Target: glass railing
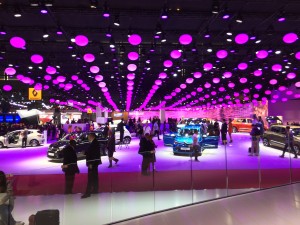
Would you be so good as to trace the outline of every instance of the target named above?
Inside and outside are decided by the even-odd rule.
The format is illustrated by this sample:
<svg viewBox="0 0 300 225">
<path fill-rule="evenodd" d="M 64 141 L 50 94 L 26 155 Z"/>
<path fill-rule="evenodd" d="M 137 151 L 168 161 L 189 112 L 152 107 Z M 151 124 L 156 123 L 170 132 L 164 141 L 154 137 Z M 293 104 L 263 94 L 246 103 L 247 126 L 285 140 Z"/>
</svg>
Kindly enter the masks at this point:
<svg viewBox="0 0 300 225">
<path fill-rule="evenodd" d="M 260 150 L 257 155 L 249 156 L 249 148 L 252 144 L 249 133 L 234 133 L 233 142 L 223 145 L 219 139 L 217 148 L 211 143 L 202 147 L 202 155 L 197 157 L 200 161 L 196 161 L 194 153 L 187 146 L 180 146 L 180 151 L 174 154 L 173 147 L 165 146 L 162 140 L 158 141 L 156 137 L 152 138 L 157 145 L 154 162 L 150 158 L 150 167 L 141 173 L 144 167 L 142 155 L 138 154 L 139 148 L 139 139 L 134 137 L 128 146 L 117 146 L 114 156 L 119 159 L 118 163 L 113 162 L 112 168 L 108 168 L 109 164 L 108 156 L 102 156 L 102 163 L 98 169 L 99 184 L 98 193 L 92 193 L 89 198 L 80 198 L 86 191 L 88 176 L 85 158 L 77 161 L 81 173 L 75 175 L 75 179 L 72 194 L 65 194 L 65 175 L 61 169 L 62 161 L 47 159 L 47 152 L 48 146 L 21 149 L 0 149 L 0 170 L 5 172 L 8 180 L 12 181 L 13 192 L 10 205 L 9 201 L 1 202 L 0 225 L 13 224 L 7 222 L 11 211 L 11 220 L 22 221 L 26 224 L 34 224 L 28 222 L 35 220 L 36 225 L 48 223 L 42 221 L 57 220 L 63 225 L 100 224 L 108 224 L 118 221 L 187 205 L 253 191 L 292 183 L 300 181 L 300 159 L 295 159 L 292 153 L 286 152 L 285 158 L 281 158 L 282 149 L 264 146 L 261 140 L 259 144 Z M 1 198 L 5 195 L 5 191 L 1 188 Z"/>
</svg>

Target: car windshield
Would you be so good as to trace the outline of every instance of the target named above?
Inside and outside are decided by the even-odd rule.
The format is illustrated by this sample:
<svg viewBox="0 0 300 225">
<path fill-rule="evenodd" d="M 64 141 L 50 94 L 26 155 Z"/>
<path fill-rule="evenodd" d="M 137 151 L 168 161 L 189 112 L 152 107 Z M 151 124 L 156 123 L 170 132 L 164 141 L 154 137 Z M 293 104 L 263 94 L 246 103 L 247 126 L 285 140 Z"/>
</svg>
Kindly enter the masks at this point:
<svg viewBox="0 0 300 225">
<path fill-rule="evenodd" d="M 72 134 L 68 134 L 61 139 L 62 140 L 67 140 L 76 139 L 80 136 L 79 135 L 78 133 L 70 133 Z"/>
<path fill-rule="evenodd" d="M 293 128 L 292 131 L 295 137 L 296 136 L 300 136 L 300 128 Z"/>
<path fill-rule="evenodd" d="M 178 129 L 178 136 L 192 136 L 195 132 L 197 129 L 192 129 L 186 128 L 184 129 Z"/>
</svg>

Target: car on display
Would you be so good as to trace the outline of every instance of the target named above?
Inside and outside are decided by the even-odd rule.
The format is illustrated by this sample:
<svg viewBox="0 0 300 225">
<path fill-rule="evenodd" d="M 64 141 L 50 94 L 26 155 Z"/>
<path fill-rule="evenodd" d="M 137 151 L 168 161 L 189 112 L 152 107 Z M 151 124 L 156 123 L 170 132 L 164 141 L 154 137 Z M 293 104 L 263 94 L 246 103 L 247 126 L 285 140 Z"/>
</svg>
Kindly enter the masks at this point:
<svg viewBox="0 0 300 225">
<path fill-rule="evenodd" d="M 252 128 L 252 123 L 253 119 L 249 118 L 234 118 L 232 122 L 233 129 L 233 133 L 240 132 L 251 132 Z"/>
<path fill-rule="evenodd" d="M 131 139 L 131 134 L 126 127 L 124 127 L 124 131 L 123 144 L 127 145 L 130 144 L 132 137 Z M 116 128 L 111 126 L 111 127 L 115 129 L 115 133 L 116 144 L 119 144 L 120 142 L 120 132 L 116 130 Z M 100 131 L 103 132 L 104 130 L 104 126 L 101 127 L 96 129 L 96 131 Z"/>
<path fill-rule="evenodd" d="M 76 141 L 76 147 L 75 149 L 78 157 L 84 157 L 85 152 L 89 146 L 88 135 L 92 131 L 83 131 L 85 132 L 80 132 L 68 134 L 58 141 L 49 145 L 48 151 L 47 153 L 47 157 L 51 159 L 62 159 L 63 157 L 63 149 L 68 145 L 70 140 L 72 140 L 72 139 Z M 105 146 L 107 145 L 107 137 L 106 139 L 101 131 L 93 131 L 94 134 L 95 132 L 96 137 L 100 144 L 100 152 L 104 155 L 106 154 L 106 150 Z"/>
<path fill-rule="evenodd" d="M 169 132 L 171 133 L 167 133 L 163 134 L 163 142 L 165 146 L 173 146 L 175 139 L 177 133 L 173 132 Z"/>
<path fill-rule="evenodd" d="M 183 127 L 187 125 L 193 125 L 205 123 L 208 120 L 205 118 L 183 118 L 178 122 L 177 127 Z"/>
<path fill-rule="evenodd" d="M 285 138 L 286 126 L 282 125 L 272 125 L 269 130 L 265 131 L 263 135 L 263 145 L 266 146 L 272 146 L 276 147 L 281 148 L 283 149 L 285 145 Z M 300 147 L 300 127 L 298 126 L 290 126 L 291 129 L 294 135 L 294 148 L 297 153 L 299 153 Z"/>
<path fill-rule="evenodd" d="M 0 148 L 7 147 L 21 147 L 22 145 L 22 137 L 20 137 L 21 132 L 25 131 L 23 130 L 16 130 L 11 132 L 10 132 L 2 136 L 0 136 Z M 27 146 L 35 147 L 40 145 L 44 144 L 44 140 L 45 141 L 43 133 L 39 130 L 35 129 L 28 129 L 27 142 Z"/>
<path fill-rule="evenodd" d="M 192 146 L 191 148 L 192 142 L 193 142 L 192 137 L 196 130 L 198 131 L 198 141 L 201 148 L 203 150 L 207 148 L 217 148 L 218 146 L 219 137 L 217 136 L 209 136 L 203 135 L 202 128 L 201 130 L 201 125 L 188 125 L 183 128 L 179 129 L 178 128 L 178 133 L 176 134 L 173 146 L 173 153 L 176 155 L 193 155 Z"/>
</svg>

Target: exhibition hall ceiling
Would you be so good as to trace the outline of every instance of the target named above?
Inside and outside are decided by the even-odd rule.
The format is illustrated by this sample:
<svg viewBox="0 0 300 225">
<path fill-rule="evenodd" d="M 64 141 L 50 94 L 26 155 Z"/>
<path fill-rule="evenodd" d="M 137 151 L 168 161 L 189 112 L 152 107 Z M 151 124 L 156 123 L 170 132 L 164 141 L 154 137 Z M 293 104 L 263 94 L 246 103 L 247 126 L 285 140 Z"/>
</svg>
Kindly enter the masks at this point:
<svg viewBox="0 0 300 225">
<path fill-rule="evenodd" d="M 263 100 L 284 101 L 300 97 L 295 91 L 300 85 L 299 71 L 300 49 L 299 39 L 300 19 L 300 1 L 290 0 L 238 0 L 226 1 L 204 0 L 175 0 L 171 1 L 113 0 L 106 1 L 98 0 L 0 0 L 0 61 L 1 79 L 0 83 L 2 95 L 16 102 L 27 101 L 27 88 L 32 87 L 43 92 L 43 102 L 49 105 L 55 103 L 63 105 L 72 105 L 80 109 L 86 109 L 89 105 L 94 109 L 96 105 L 113 110 L 128 110 L 159 109 L 164 106 L 168 109 L 178 109 L 194 107 L 200 108 L 210 108 Z"/>
</svg>

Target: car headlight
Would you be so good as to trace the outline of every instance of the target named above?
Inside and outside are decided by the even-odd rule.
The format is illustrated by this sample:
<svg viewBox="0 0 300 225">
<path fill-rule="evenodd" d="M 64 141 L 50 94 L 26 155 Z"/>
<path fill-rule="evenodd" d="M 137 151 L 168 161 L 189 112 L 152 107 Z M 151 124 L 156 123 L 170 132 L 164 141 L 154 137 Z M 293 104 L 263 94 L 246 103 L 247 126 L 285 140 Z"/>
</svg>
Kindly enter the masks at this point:
<svg viewBox="0 0 300 225">
<path fill-rule="evenodd" d="M 57 149 L 62 150 L 66 147 L 65 146 L 61 146 Z"/>
</svg>

